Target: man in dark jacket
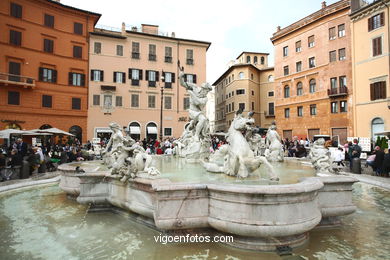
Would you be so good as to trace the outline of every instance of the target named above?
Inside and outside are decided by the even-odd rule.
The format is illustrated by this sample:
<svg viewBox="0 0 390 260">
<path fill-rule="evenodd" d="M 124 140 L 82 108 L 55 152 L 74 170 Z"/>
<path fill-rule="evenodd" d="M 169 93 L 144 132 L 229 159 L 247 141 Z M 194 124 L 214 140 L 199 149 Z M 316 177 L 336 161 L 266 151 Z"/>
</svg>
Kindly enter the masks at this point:
<svg viewBox="0 0 390 260">
<path fill-rule="evenodd" d="M 374 162 L 374 167 L 376 175 L 380 176 L 382 172 L 384 157 L 384 151 L 378 146 L 376 146 L 375 149 L 375 154 L 376 154 Z"/>
</svg>

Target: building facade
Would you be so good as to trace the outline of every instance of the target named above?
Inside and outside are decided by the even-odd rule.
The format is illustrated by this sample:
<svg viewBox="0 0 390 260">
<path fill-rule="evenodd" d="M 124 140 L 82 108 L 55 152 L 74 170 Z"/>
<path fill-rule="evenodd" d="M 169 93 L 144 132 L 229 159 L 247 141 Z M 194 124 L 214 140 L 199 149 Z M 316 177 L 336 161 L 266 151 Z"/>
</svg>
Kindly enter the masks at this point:
<svg viewBox="0 0 390 260">
<path fill-rule="evenodd" d="M 0 2 L 0 46 L 0 129 L 11 128 L 29 129 L 55 127 L 74 133 L 81 141 L 86 141 L 87 118 L 88 76 L 89 78 L 88 65 L 89 33 L 94 27 L 101 15 L 67 6 L 55 1 L 41 0 L 5 0 Z"/>
<path fill-rule="evenodd" d="M 255 112 L 254 117 L 256 125 L 262 128 L 268 128 L 274 119 L 274 72 L 272 67 L 268 67 L 268 53 L 246 52 L 242 52 L 230 66 L 214 83 L 215 89 L 215 132 L 226 132 L 234 118 L 235 113 L 239 108 L 243 109 L 244 113 L 251 111 Z"/>
<path fill-rule="evenodd" d="M 283 137 L 291 140 L 293 136 L 312 139 L 313 135 L 320 134 L 338 136 L 341 143 L 345 142 L 348 136 L 353 136 L 352 84 L 351 59 L 351 37 L 349 13 L 350 9 L 350 2 L 343 0 L 328 6 L 323 2 L 320 10 L 282 29 L 278 28 L 271 39 L 275 47 L 276 117 L 279 132 Z"/>
<path fill-rule="evenodd" d="M 350 14 L 352 30 L 352 61 L 354 88 L 354 114 L 353 121 L 355 129 L 355 135 L 361 137 L 368 137 L 375 141 L 377 136 L 374 133 L 382 132 L 386 130 L 390 130 L 390 83 L 389 79 L 390 67 L 390 51 L 389 32 L 390 28 L 389 11 L 390 1 L 371 1 L 371 3 L 353 0 L 351 4 L 352 13 Z"/>
<path fill-rule="evenodd" d="M 180 86 L 178 79 L 179 72 L 178 61 L 184 68 L 186 81 L 198 84 L 205 82 L 206 78 L 206 52 L 211 43 L 207 42 L 176 38 L 174 34 L 167 36 L 159 32 L 158 26 L 143 24 L 141 28 L 132 27 L 128 31 L 122 23 L 122 28 L 117 31 L 102 29 L 96 29 L 91 33 L 90 58 L 90 74 L 88 120 L 88 139 L 109 137 L 110 133 L 108 126 L 110 122 L 117 122 L 135 139 L 160 139 L 160 134 L 164 137 L 179 137 L 189 122 L 188 112 L 189 104 L 189 97 L 184 87 Z"/>
</svg>

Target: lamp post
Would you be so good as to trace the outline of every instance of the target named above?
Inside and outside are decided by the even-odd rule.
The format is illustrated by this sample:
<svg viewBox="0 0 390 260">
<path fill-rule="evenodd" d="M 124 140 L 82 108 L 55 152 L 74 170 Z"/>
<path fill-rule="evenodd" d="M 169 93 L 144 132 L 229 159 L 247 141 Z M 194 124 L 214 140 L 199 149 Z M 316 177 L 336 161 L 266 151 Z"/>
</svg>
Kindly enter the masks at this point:
<svg viewBox="0 0 390 260">
<path fill-rule="evenodd" d="M 164 84 L 163 84 L 162 84 L 160 89 L 161 93 L 160 111 L 160 134 L 159 132 L 160 138 L 160 142 L 164 141 L 163 140 L 163 100 L 164 88 Z M 164 83 L 164 71 L 162 71 L 162 74 L 161 79 L 162 83 Z"/>
</svg>

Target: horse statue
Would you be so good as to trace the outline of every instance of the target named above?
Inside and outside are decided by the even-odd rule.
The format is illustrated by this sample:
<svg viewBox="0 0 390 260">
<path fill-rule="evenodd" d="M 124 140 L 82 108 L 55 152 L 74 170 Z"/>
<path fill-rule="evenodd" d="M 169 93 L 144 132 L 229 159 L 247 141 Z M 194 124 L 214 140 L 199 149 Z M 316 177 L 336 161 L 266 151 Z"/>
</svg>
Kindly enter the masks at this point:
<svg viewBox="0 0 390 260">
<path fill-rule="evenodd" d="M 250 116 L 246 118 L 242 116 L 242 110 L 238 110 L 232 123 L 228 131 L 227 140 L 228 144 L 223 146 L 210 157 L 208 162 L 202 162 L 207 171 L 216 172 L 223 172 L 228 175 L 244 178 L 248 177 L 250 173 L 259 168 L 264 163 L 268 169 L 268 172 L 271 180 L 279 180 L 278 176 L 274 172 L 272 165 L 267 161 L 265 157 L 255 155 L 250 146 L 243 133 L 244 132 L 252 127 L 254 123 L 254 119 Z"/>
</svg>

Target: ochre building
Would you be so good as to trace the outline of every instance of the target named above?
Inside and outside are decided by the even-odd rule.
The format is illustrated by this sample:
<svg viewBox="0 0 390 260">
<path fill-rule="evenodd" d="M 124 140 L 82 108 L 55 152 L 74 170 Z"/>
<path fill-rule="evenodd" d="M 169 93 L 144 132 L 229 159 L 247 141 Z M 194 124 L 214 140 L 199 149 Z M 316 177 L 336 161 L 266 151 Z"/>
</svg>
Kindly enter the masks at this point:
<svg viewBox="0 0 390 260">
<path fill-rule="evenodd" d="M 89 73 L 88 64 L 89 34 L 100 17 L 100 14 L 82 10 L 53 1 L 43 0 L 2 0 L 0 6 L 0 129 L 9 128 L 31 129 L 52 127 L 56 127 L 73 133 L 84 142 L 86 141 L 88 97 L 88 83 Z"/>
<path fill-rule="evenodd" d="M 276 105 L 275 111 L 278 130 L 283 137 L 291 139 L 293 137 L 312 139 L 314 134 L 323 134 L 339 137 L 341 143 L 345 142 L 348 136 L 353 136 L 353 117 L 352 104 L 353 84 L 351 68 L 351 35 L 349 14 L 350 10 L 350 2 L 343 0 L 328 6 L 323 2 L 320 10 L 282 29 L 278 28 L 271 39 L 275 48 L 275 83 Z"/>
</svg>

